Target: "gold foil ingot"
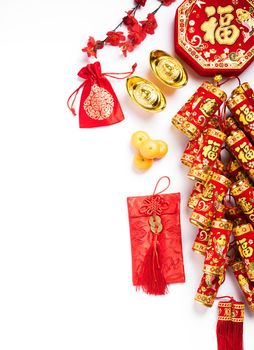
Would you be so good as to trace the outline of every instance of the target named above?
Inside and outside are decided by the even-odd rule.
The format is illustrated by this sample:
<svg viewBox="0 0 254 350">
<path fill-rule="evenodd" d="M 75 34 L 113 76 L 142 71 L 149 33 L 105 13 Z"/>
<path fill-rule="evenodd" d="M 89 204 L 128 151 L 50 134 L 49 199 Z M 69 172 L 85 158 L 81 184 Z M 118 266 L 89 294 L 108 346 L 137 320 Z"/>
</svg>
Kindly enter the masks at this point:
<svg viewBox="0 0 254 350">
<path fill-rule="evenodd" d="M 137 76 L 133 76 L 128 78 L 126 82 L 126 87 L 129 94 L 133 101 L 138 105 L 146 110 L 151 111 L 158 112 L 163 110 L 166 106 L 166 99 L 165 97 L 158 87 L 151 82 L 143 78 Z"/>
<path fill-rule="evenodd" d="M 153 71 L 158 78 L 165 84 L 173 88 L 180 88 L 187 84 L 188 80 L 188 76 L 186 71 L 182 64 L 175 58 L 171 56 L 165 52 L 161 50 L 155 50 L 150 53 L 150 64 Z"/>
</svg>

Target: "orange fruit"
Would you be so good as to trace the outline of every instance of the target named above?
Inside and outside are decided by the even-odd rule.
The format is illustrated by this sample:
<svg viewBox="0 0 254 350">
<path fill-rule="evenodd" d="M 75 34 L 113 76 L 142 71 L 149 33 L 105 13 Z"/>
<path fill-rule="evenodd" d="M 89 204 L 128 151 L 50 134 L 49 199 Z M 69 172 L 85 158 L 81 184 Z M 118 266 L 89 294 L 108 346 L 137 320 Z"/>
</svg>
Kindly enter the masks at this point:
<svg viewBox="0 0 254 350">
<path fill-rule="evenodd" d="M 134 133 L 131 138 L 131 143 L 134 148 L 139 149 L 139 148 L 144 141 L 150 139 L 149 135 L 144 131 L 138 131 Z"/>
<path fill-rule="evenodd" d="M 134 165 L 136 168 L 137 169 L 143 171 L 147 170 L 152 166 L 153 162 L 153 160 L 152 159 L 148 159 L 144 158 L 141 154 L 137 153 L 134 157 Z"/>
<path fill-rule="evenodd" d="M 150 140 L 146 140 L 143 142 L 142 143 L 139 149 L 140 154 L 145 158 L 149 159 L 153 159 L 156 158 L 159 153 L 159 146 L 157 142 L 153 140 L 149 139 Z"/>
<path fill-rule="evenodd" d="M 155 142 L 157 143 L 159 147 L 159 151 L 156 157 L 157 158 L 159 159 L 163 157 L 167 154 L 168 150 L 168 146 L 166 142 L 161 140 L 156 140 Z"/>
</svg>

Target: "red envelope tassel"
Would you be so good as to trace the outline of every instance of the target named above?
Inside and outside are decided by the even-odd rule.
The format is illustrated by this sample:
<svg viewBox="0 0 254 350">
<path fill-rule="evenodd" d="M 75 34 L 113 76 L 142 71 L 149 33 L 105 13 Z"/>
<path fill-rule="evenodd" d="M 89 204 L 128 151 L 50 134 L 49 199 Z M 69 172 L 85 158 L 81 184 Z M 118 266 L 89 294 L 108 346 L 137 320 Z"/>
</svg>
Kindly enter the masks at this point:
<svg viewBox="0 0 254 350">
<path fill-rule="evenodd" d="M 159 242 L 158 241 L 158 234 L 154 234 L 154 238 L 152 244 L 148 250 L 147 254 L 144 261 L 142 271 L 140 275 L 140 280 L 139 284 L 142 288 L 144 292 L 148 294 L 159 295 L 163 295 L 167 293 L 167 284 L 161 269 L 161 265 L 160 256 L 161 255 Z"/>
</svg>

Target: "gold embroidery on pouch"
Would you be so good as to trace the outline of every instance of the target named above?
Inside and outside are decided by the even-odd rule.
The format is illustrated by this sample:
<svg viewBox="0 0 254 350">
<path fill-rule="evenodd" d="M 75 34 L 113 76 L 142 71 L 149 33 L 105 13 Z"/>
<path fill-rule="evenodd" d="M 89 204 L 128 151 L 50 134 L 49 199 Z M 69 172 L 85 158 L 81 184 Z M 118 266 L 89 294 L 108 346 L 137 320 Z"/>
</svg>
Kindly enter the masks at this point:
<svg viewBox="0 0 254 350">
<path fill-rule="evenodd" d="M 101 87 L 100 87 L 96 84 L 95 83 L 92 87 L 89 95 L 84 102 L 83 107 L 88 116 L 92 119 L 99 120 L 101 120 L 106 119 L 110 117 L 113 111 L 114 106 L 114 102 L 113 98 L 109 92 L 105 89 Z"/>
</svg>

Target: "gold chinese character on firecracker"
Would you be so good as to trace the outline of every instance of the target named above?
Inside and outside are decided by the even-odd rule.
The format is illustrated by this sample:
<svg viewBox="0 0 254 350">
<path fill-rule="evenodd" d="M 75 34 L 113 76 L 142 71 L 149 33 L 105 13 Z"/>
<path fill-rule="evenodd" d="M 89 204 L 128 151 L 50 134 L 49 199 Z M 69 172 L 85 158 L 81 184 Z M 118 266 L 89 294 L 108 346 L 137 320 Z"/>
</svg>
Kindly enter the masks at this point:
<svg viewBox="0 0 254 350">
<path fill-rule="evenodd" d="M 252 160 L 254 159 L 254 152 L 249 146 L 246 142 L 245 142 L 240 145 L 240 146 L 236 148 L 237 153 L 238 151 L 238 156 L 237 156 L 243 163 L 247 163 Z"/>
<path fill-rule="evenodd" d="M 204 39 L 206 42 L 210 42 L 213 46 L 217 40 L 218 44 L 228 45 L 233 45 L 236 41 L 240 35 L 240 31 L 236 25 L 232 24 L 234 17 L 232 13 L 234 11 L 234 7 L 231 4 L 226 6 L 218 6 L 217 8 L 214 6 L 207 6 L 205 9 L 206 15 L 210 19 L 202 23 L 201 28 L 202 31 L 205 32 Z M 217 13 L 219 16 L 219 23 L 215 16 Z"/>
<path fill-rule="evenodd" d="M 252 213 L 253 211 L 253 206 L 249 203 L 247 201 L 245 197 L 241 198 L 238 201 L 239 204 L 243 210 L 244 213 L 247 214 Z"/>
<path fill-rule="evenodd" d="M 243 258 L 248 258 L 252 256 L 253 252 L 253 248 L 249 246 L 247 240 L 246 242 L 246 238 L 244 238 L 238 241 L 237 242 L 238 247 L 240 254 Z"/>
<path fill-rule="evenodd" d="M 215 141 L 211 140 L 208 140 L 208 145 L 203 147 L 203 150 L 202 155 L 213 161 L 217 158 L 217 153 L 220 146 L 220 144 Z"/>
<path fill-rule="evenodd" d="M 249 108 L 245 103 L 244 105 L 237 109 L 236 112 L 236 113 L 239 117 L 239 121 L 244 125 L 248 125 L 248 124 L 253 122 L 254 120 L 254 113 L 252 110 L 251 112 Z"/>
<path fill-rule="evenodd" d="M 214 114 L 216 109 L 217 109 L 218 104 L 215 99 L 207 98 L 201 105 L 199 108 L 205 115 L 209 115 L 209 116 Z M 200 99 L 201 101 L 201 98 Z"/>
</svg>

